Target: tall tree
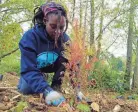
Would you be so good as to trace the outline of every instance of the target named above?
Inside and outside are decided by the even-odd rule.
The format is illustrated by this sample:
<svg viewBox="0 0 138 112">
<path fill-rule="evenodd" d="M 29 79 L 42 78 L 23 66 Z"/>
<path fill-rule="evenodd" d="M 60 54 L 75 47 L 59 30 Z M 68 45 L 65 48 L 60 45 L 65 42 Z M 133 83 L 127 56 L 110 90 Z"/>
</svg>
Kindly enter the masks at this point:
<svg viewBox="0 0 138 112">
<path fill-rule="evenodd" d="M 138 36 L 137 38 L 137 42 L 136 55 L 136 59 L 134 73 L 134 78 L 133 79 L 134 83 L 133 87 L 136 88 L 138 88 Z"/>
<path fill-rule="evenodd" d="M 130 85 L 130 78 L 132 70 L 132 46 L 133 32 L 133 28 L 134 14 L 134 7 L 133 9 L 134 5 L 134 0 L 131 0 L 130 2 L 130 6 L 129 21 L 128 35 L 127 42 L 127 57 L 126 68 L 125 81 L 126 89 L 127 89 L 131 88 L 129 87 Z"/>
<path fill-rule="evenodd" d="M 99 58 L 100 53 L 101 49 L 101 44 L 102 36 L 103 22 L 103 16 L 104 12 L 103 14 L 104 10 L 104 0 L 100 1 L 103 2 L 101 4 L 101 8 L 100 21 L 100 27 L 98 40 L 98 44 L 97 57 Z"/>
</svg>

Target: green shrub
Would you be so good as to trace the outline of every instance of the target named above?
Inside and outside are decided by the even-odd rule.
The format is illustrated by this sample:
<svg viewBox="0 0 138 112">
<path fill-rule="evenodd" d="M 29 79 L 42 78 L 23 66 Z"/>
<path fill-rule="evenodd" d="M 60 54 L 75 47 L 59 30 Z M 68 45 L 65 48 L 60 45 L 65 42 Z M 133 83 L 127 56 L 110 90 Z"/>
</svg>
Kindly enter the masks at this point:
<svg viewBox="0 0 138 112">
<path fill-rule="evenodd" d="M 112 69 L 109 65 L 104 63 L 100 61 L 95 63 L 95 67 L 93 71 L 93 73 L 92 71 L 89 77 L 89 80 L 94 79 L 96 80 L 97 86 L 99 88 L 111 89 L 111 90 L 119 92 L 124 92 L 124 88 L 123 84 L 124 80 L 124 72 L 114 69 Z"/>
</svg>

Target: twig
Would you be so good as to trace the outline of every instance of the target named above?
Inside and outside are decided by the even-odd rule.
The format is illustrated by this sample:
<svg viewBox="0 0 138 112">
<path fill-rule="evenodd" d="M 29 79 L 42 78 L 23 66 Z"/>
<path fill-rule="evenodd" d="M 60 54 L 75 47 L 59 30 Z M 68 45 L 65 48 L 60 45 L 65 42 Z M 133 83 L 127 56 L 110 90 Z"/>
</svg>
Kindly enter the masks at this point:
<svg viewBox="0 0 138 112">
<path fill-rule="evenodd" d="M 11 89 L 9 91 L 18 95 L 21 95 L 19 92 Z"/>
<path fill-rule="evenodd" d="M 13 101 L 19 99 L 21 96 L 21 94 L 15 96 L 10 100 Z"/>
<path fill-rule="evenodd" d="M 12 53 L 16 52 L 19 48 L 17 48 L 8 53 L 1 56 L 0 55 L 0 60 L 5 57 L 12 54 Z"/>
<path fill-rule="evenodd" d="M 17 89 L 17 87 L 0 87 L 0 92 L 2 90 L 13 89 Z"/>
</svg>

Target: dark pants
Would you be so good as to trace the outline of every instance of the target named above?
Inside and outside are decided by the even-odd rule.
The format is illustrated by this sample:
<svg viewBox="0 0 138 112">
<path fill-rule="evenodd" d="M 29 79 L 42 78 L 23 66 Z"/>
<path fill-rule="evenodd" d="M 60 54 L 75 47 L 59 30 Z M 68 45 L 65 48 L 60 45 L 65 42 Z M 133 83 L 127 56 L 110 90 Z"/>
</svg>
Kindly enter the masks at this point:
<svg viewBox="0 0 138 112">
<path fill-rule="evenodd" d="M 55 62 L 55 63 L 47 67 L 41 69 L 42 72 L 46 73 L 50 73 L 54 72 L 54 74 L 51 86 L 53 88 L 61 85 L 62 83 L 61 77 L 62 78 L 64 74 L 61 74 L 62 71 L 65 71 L 65 67 L 64 67 L 63 63 L 67 63 L 69 61 L 67 59 L 61 56 L 59 57 L 58 58 Z"/>
</svg>

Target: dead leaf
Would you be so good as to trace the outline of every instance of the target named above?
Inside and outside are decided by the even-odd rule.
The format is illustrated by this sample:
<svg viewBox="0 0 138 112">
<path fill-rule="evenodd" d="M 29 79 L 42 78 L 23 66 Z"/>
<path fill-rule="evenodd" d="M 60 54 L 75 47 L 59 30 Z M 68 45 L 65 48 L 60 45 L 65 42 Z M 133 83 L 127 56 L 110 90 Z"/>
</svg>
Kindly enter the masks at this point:
<svg viewBox="0 0 138 112">
<path fill-rule="evenodd" d="M 3 101 L 5 102 L 9 102 L 11 100 L 7 97 L 9 96 L 4 96 Z"/>
<path fill-rule="evenodd" d="M 68 90 L 66 88 L 65 90 L 65 94 L 70 94 Z"/>
<path fill-rule="evenodd" d="M 99 105 L 97 103 L 94 102 L 91 104 L 91 108 L 95 111 L 99 112 Z"/>
<path fill-rule="evenodd" d="M 6 110 L 5 105 L 2 103 L 0 103 L 0 110 Z"/>
<path fill-rule="evenodd" d="M 6 104 L 0 103 L 0 110 L 4 110 L 2 111 L 8 110 L 14 106 L 15 106 L 15 102 L 9 102 L 9 103 L 5 105 Z"/>
<path fill-rule="evenodd" d="M 113 112 L 119 112 L 121 110 L 121 106 L 119 105 L 115 105 L 115 108 L 114 106 Z"/>
</svg>

